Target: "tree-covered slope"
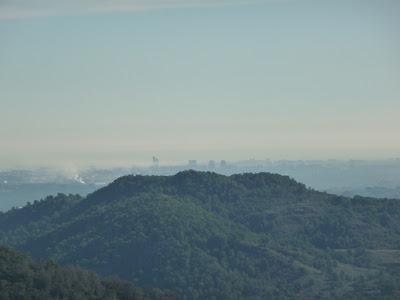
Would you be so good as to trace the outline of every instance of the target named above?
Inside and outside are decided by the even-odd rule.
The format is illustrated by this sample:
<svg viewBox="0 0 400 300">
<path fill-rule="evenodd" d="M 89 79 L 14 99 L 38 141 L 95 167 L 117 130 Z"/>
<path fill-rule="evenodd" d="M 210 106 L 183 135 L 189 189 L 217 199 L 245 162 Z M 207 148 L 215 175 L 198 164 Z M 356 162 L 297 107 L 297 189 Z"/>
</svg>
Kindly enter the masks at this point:
<svg viewBox="0 0 400 300">
<path fill-rule="evenodd" d="M 76 267 L 61 267 L 51 261 L 44 261 L 36 262 L 27 256 L 4 247 L 0 247 L 0 299 L 8 300 L 21 299 L 33 300 L 68 299 L 119 300 L 170 300 L 175 299 L 173 295 L 162 294 L 159 290 L 147 291 L 134 287 L 131 283 L 115 279 L 104 279 L 95 274 Z"/>
<path fill-rule="evenodd" d="M 28 252 L 39 258 L 52 258 L 63 264 L 77 264 L 105 275 L 116 274 L 143 287 L 171 289 L 187 299 L 274 299 L 291 298 L 318 299 L 349 298 L 394 299 L 399 296 L 400 267 L 400 201 L 387 199 L 383 200 L 357 197 L 353 198 L 340 197 L 311 190 L 287 177 L 266 173 L 225 176 L 209 173 L 186 171 L 173 176 L 125 176 L 84 198 L 60 195 L 0 215 L 0 242 Z"/>
</svg>

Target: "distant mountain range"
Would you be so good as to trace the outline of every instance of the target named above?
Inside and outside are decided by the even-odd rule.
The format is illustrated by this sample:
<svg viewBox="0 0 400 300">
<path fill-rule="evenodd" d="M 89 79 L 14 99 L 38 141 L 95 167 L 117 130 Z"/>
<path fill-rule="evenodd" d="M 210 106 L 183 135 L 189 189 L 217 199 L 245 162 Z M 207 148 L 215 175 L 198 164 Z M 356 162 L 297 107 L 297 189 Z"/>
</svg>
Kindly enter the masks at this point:
<svg viewBox="0 0 400 300">
<path fill-rule="evenodd" d="M 171 290 L 186 299 L 400 299 L 400 201 L 358 197 L 348 198 L 315 191 L 288 177 L 267 173 L 224 176 L 208 172 L 185 171 L 172 176 L 125 176 L 85 197 L 61 194 L 0 214 L 0 243 L 31 254 L 35 258 L 54 259 L 63 265 L 74 264 L 104 275 L 116 275 L 143 288 L 157 288 Z"/>
</svg>

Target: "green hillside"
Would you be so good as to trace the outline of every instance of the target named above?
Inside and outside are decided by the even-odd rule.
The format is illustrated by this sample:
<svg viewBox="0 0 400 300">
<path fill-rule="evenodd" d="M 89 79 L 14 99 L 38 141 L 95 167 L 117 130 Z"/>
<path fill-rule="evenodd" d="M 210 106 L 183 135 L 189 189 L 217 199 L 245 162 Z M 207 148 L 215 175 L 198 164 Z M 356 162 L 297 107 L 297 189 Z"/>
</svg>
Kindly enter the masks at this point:
<svg viewBox="0 0 400 300">
<path fill-rule="evenodd" d="M 288 177 L 266 173 L 225 176 L 209 173 L 186 171 L 173 176 L 126 176 L 85 197 L 58 195 L 0 215 L 0 243 L 28 252 L 36 258 L 51 258 L 63 264 L 76 264 L 104 275 L 117 275 L 143 288 L 170 289 L 187 299 L 400 299 L 400 204 L 399 200 L 362 198 L 347 198 L 314 191 Z"/>
<path fill-rule="evenodd" d="M 61 267 L 51 261 L 44 261 L 36 262 L 27 256 L 4 247 L 0 247 L 0 299 L 48 300 L 55 299 L 63 300 L 72 299 L 115 300 L 171 300 L 175 297 L 163 294 L 159 291 L 147 291 L 134 287 L 131 283 L 115 279 L 103 279 L 95 274 L 76 267 Z"/>
</svg>

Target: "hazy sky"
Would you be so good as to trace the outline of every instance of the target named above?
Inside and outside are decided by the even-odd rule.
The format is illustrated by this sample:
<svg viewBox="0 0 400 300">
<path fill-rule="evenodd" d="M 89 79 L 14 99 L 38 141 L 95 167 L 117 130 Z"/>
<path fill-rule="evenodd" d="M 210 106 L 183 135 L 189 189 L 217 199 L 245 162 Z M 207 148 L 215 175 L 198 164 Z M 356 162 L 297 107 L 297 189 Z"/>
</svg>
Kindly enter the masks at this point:
<svg viewBox="0 0 400 300">
<path fill-rule="evenodd" d="M 135 0 L 59 0 L 0 0 L 0 168 L 19 165 L 76 164 L 119 164 L 149 161 L 154 154 L 164 161 L 259 158 L 288 159 L 339 158 L 387 158 L 400 156 L 400 0 L 335 0 L 329 1 L 277 0 L 273 1 Z"/>
</svg>

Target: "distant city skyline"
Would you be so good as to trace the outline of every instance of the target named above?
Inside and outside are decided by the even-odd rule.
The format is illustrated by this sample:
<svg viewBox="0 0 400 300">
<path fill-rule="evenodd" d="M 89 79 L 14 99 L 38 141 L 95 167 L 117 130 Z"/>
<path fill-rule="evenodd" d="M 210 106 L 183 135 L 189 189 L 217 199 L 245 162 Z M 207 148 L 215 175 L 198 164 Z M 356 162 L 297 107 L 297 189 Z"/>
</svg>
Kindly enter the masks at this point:
<svg viewBox="0 0 400 300">
<path fill-rule="evenodd" d="M 395 0 L 354 0 L 322 1 L 311 0 L 207 1 L 188 0 L 168 1 L 161 0 L 95 1 L 5 0 L 0 3 L 0 168 L 35 166 L 83 167 L 93 165 L 107 166 L 141 164 L 150 164 L 154 155 L 161 163 L 170 162 L 259 159 L 384 159 L 400 157 L 400 2 Z"/>
</svg>

